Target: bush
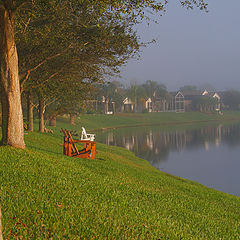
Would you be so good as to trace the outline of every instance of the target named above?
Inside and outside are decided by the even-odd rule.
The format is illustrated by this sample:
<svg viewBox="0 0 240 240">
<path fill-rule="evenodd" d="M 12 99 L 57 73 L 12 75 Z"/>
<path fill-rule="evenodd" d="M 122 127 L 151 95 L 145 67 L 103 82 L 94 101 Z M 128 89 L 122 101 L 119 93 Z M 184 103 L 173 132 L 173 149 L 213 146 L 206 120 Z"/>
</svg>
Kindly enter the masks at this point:
<svg viewBox="0 0 240 240">
<path fill-rule="evenodd" d="M 95 110 L 89 109 L 87 112 L 87 114 L 95 114 L 97 112 Z"/>
</svg>

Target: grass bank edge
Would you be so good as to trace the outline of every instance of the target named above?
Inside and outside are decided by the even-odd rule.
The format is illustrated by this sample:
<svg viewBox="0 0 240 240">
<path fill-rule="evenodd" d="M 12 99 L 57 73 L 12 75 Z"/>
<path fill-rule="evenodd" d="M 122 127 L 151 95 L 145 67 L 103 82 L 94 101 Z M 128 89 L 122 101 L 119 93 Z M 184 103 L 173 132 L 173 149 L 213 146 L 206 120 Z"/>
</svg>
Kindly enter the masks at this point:
<svg viewBox="0 0 240 240">
<path fill-rule="evenodd" d="M 123 113 L 114 115 L 94 114 L 83 114 L 79 116 L 76 120 L 76 125 L 69 126 L 74 130 L 76 129 L 76 126 L 83 126 L 87 129 L 91 131 L 95 131 L 111 129 L 116 128 L 137 127 L 146 126 L 168 126 L 194 124 L 200 123 L 215 122 L 240 121 L 240 111 L 225 111 L 223 115 L 220 115 L 216 113 L 210 113 L 190 112 L 178 113 L 172 112 L 146 113 L 148 114 L 140 113 Z M 60 117 L 57 126 L 62 126 L 69 123 L 68 117 L 66 118 Z"/>
</svg>

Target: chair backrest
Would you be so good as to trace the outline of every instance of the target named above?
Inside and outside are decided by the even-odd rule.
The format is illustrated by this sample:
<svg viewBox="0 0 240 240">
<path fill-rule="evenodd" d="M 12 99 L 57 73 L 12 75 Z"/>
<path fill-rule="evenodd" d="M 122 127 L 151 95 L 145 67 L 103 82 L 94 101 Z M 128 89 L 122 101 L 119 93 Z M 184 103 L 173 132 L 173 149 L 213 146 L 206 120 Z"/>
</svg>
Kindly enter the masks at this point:
<svg viewBox="0 0 240 240">
<path fill-rule="evenodd" d="M 85 140 L 94 141 L 95 139 L 95 134 L 87 134 L 85 129 L 86 128 L 82 127 L 81 140 Z"/>
<path fill-rule="evenodd" d="M 70 132 L 69 131 L 65 129 L 65 133 L 66 132 L 70 142 L 72 145 L 76 153 L 78 153 L 78 150 L 75 144 Z"/>
<path fill-rule="evenodd" d="M 87 135 L 86 131 L 84 127 L 82 127 L 82 134 L 81 139 L 87 139 L 88 138 Z"/>
</svg>

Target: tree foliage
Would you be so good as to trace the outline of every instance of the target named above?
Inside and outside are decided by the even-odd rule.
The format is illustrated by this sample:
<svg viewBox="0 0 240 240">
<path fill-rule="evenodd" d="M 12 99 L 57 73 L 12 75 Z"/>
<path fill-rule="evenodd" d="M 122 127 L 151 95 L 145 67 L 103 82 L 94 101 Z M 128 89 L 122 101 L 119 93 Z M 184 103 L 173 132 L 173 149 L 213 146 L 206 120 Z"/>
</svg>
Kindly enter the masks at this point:
<svg viewBox="0 0 240 240">
<path fill-rule="evenodd" d="M 195 110 L 206 111 L 214 111 L 216 110 L 216 106 L 218 103 L 218 99 L 216 97 L 206 96 L 196 96 L 198 97 L 194 98 L 192 103 L 193 107 Z"/>
<path fill-rule="evenodd" d="M 234 90 L 229 90 L 225 92 L 224 91 L 223 97 L 223 101 L 225 105 L 229 106 L 229 108 L 234 110 L 239 109 L 240 103 L 240 91 Z"/>
<path fill-rule="evenodd" d="M 59 1 L 53 0 L 0 0 L 0 18 L 1 34 L 5 36 L 0 38 L 1 42 L 0 52 L 1 66 L 1 87 L 3 90 L 2 104 L 4 113 L 3 142 L 15 146 L 24 147 L 22 120 L 19 80 L 20 75 L 21 91 L 28 80 L 27 89 L 36 88 L 43 96 L 46 92 L 50 93 L 52 89 L 56 89 L 59 84 L 57 80 L 53 81 L 57 76 L 59 81 L 79 77 L 81 81 L 87 79 L 91 81 L 96 78 L 95 72 L 102 77 L 110 72 L 125 61 L 131 55 L 131 51 L 137 46 L 130 46 L 134 41 L 135 35 L 129 32 L 126 34 L 126 29 L 131 29 L 131 25 L 139 21 L 144 18 L 149 19 L 149 13 L 164 11 L 168 1 L 144 0 L 107 0 L 103 1 L 95 0 L 63 0 Z M 185 7 L 191 8 L 195 5 L 201 9 L 206 9 L 206 3 L 202 0 L 188 0 L 179 2 Z M 15 42 L 15 29 L 16 31 L 16 40 L 19 47 L 18 51 L 20 59 L 19 64 L 18 60 Z M 122 45 L 122 35 L 130 37 L 129 42 L 124 38 L 126 45 Z M 11 91 L 5 86 L 16 86 Z M 12 110 L 11 104 L 17 106 L 16 110 Z M 21 70 L 19 75 L 18 64 Z M 10 53 L 14 48 L 14 54 Z M 110 41 L 109 36 L 113 37 Z M 12 49 L 8 48 L 11 44 Z M 85 70 L 91 68 L 91 71 Z"/>
</svg>

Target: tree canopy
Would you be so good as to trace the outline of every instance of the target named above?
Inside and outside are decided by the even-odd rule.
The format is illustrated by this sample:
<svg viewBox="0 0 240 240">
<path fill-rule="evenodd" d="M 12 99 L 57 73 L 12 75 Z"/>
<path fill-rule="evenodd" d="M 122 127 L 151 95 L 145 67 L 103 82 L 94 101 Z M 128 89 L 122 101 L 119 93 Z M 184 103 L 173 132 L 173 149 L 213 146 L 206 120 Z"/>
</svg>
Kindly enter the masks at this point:
<svg viewBox="0 0 240 240">
<path fill-rule="evenodd" d="M 0 0 L 0 61 L 3 123 L 2 128 L 2 144 L 24 148 L 23 128 L 20 90 L 33 88 L 50 93 L 52 89 L 57 89 L 63 80 L 78 78 L 82 81 L 87 79 L 91 81 L 117 70 L 117 66 L 125 62 L 138 47 L 138 41 L 132 30 L 132 25 L 144 19 L 149 19 L 149 13 L 164 11 L 168 1 L 144 0 L 110 0 L 101 1 L 97 0 L 63 0 L 59 1 L 53 0 Z M 185 7 L 192 8 L 194 5 L 204 10 L 207 6 L 204 0 L 187 0 L 179 2 Z M 19 82 L 20 75 L 21 87 Z M 17 47 L 15 42 L 16 37 Z"/>
</svg>

